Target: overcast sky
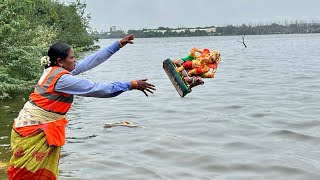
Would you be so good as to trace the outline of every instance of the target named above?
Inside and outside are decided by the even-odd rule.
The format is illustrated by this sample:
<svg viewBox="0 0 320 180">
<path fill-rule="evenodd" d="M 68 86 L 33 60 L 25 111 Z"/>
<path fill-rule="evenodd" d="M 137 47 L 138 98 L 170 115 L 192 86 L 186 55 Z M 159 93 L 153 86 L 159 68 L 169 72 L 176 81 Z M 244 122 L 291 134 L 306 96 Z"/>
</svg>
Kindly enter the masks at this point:
<svg viewBox="0 0 320 180">
<path fill-rule="evenodd" d="M 320 20 L 320 0 L 111 0 L 82 0 L 82 2 L 86 2 L 87 6 L 86 12 L 91 14 L 91 20 L 90 25 L 93 29 L 109 31 L 110 26 L 116 26 L 117 29 L 125 30 L 132 29 L 138 30 L 144 28 L 171 27 L 169 28 L 186 27 L 224 26 L 230 24 L 235 25 L 239 25 L 243 23 L 248 24 L 255 24 L 259 22 L 266 23 L 276 22 L 277 23 L 284 23 L 285 21 L 304 20 L 308 21 Z M 75 0 L 64 0 L 70 2 Z"/>
</svg>

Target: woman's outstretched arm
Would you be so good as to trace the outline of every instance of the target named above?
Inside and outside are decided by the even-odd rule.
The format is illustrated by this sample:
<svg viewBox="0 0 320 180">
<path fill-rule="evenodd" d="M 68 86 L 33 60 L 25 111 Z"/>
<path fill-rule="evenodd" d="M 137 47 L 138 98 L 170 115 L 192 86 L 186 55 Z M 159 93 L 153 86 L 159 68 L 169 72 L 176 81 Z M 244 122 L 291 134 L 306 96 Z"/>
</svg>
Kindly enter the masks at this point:
<svg viewBox="0 0 320 180">
<path fill-rule="evenodd" d="M 133 43 L 134 35 L 129 35 L 118 41 L 114 42 L 113 44 L 107 47 L 103 48 L 97 52 L 85 58 L 84 60 L 78 61 L 77 60 L 75 68 L 72 72 L 71 71 L 72 75 L 77 75 L 81 73 L 91 69 L 99 65 L 104 62 L 108 59 L 122 47 L 129 43 L 130 44 L 132 44 Z"/>
</svg>

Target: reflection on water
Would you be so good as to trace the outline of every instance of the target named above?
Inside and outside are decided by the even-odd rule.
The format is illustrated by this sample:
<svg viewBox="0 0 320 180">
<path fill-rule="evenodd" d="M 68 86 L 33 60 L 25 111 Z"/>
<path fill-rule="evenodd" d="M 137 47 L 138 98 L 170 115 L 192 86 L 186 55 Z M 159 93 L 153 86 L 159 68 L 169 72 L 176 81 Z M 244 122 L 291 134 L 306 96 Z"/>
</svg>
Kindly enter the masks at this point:
<svg viewBox="0 0 320 180">
<path fill-rule="evenodd" d="M 7 179 L 5 172 L 8 166 L 11 154 L 10 149 L 10 137 L 13 120 L 16 116 L 20 110 L 20 109 L 23 105 L 24 102 L 20 99 L 22 98 L 16 98 L 18 99 L 2 102 L 0 100 L 0 179 Z"/>
<path fill-rule="evenodd" d="M 127 92 L 115 98 L 103 99 L 76 97 L 75 102 L 68 116 L 69 122 L 67 129 L 67 144 L 63 147 L 62 158 L 60 162 L 60 179 L 202 179 L 234 179 L 238 180 L 275 179 L 287 179 L 316 180 L 320 179 L 320 160 L 319 151 L 320 145 L 319 116 L 320 112 L 318 103 L 320 99 L 319 91 L 320 85 L 319 72 L 320 34 L 302 35 L 291 35 L 246 36 L 246 49 L 236 40 L 240 37 L 207 37 L 136 39 L 134 45 L 124 47 L 106 63 L 80 76 L 92 81 L 101 82 L 126 81 L 148 77 L 150 82 L 156 84 L 157 92 L 147 98 L 141 92 L 133 91 Z M 186 55 L 191 47 L 214 48 L 222 53 L 222 61 L 214 79 L 206 79 L 204 85 L 196 87 L 184 98 L 180 98 L 162 68 L 162 60 L 169 58 L 178 58 Z M 105 123 L 115 123 L 122 121 L 131 121 L 145 128 L 132 128 L 124 127 L 102 128 Z M 0 136 L 4 138 L 3 144 L 8 144 L 9 126 Z M 100 45 L 105 46 L 116 40 L 101 40 Z M 7 125 L 13 121 L 7 120 Z"/>
</svg>

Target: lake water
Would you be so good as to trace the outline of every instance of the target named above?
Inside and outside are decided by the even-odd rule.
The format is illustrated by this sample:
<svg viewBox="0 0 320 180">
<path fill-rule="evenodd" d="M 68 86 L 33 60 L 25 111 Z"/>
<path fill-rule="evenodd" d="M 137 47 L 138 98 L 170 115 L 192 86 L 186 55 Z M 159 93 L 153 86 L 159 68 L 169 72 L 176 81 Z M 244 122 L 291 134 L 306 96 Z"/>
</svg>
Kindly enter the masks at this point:
<svg viewBox="0 0 320 180">
<path fill-rule="evenodd" d="M 75 179 L 84 180 L 88 179 L 151 180 L 207 180 L 211 179 L 226 180 L 256 180 L 261 179 L 284 180 L 320 180 L 320 110 L 319 106 L 320 96 L 320 34 L 247 36 L 245 38 L 248 49 L 236 40 L 241 40 L 241 36 L 219 37 L 155 38 L 149 39 L 136 39 L 134 45 L 127 45 L 103 64 L 79 76 L 97 82 L 128 81 L 134 79 L 148 78 L 150 83 L 156 84 L 157 92 L 147 98 L 139 91 L 126 92 L 115 98 L 104 99 L 76 97 L 72 108 L 68 115 L 69 121 L 67 128 L 67 143 L 63 148 L 60 166 L 60 180 Z M 204 85 L 195 87 L 192 92 L 183 98 L 179 96 L 162 68 L 162 60 L 169 58 L 177 58 L 185 56 L 192 47 L 216 49 L 222 53 L 222 60 L 214 79 L 206 79 Z M 0 146 L 0 156 L 3 162 L 8 161 L 9 134 L 13 117 L 17 112 L 9 113 L 4 103 L 1 108 L 6 116 L 1 115 Z M 107 129 L 103 128 L 105 123 L 114 123 L 127 120 L 136 123 L 144 128 L 115 127 Z M 99 40 L 102 47 L 112 43 L 116 40 Z M 3 170 L 0 170 L 0 179 L 6 177 Z"/>
</svg>

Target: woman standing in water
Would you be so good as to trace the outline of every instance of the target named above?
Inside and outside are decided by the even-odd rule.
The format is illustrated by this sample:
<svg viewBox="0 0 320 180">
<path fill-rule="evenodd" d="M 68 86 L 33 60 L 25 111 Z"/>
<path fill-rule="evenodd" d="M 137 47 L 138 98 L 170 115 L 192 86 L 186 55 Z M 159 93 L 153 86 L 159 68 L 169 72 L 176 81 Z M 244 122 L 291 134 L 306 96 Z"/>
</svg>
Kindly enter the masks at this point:
<svg viewBox="0 0 320 180">
<path fill-rule="evenodd" d="M 152 93 L 156 90 L 154 85 L 148 83 L 147 79 L 139 80 L 134 80 L 127 82 L 115 82 L 108 84 L 91 82 L 87 80 L 74 77 L 77 75 L 95 67 L 108 59 L 121 48 L 127 44 L 133 44 L 134 35 L 128 35 L 122 39 L 103 49 L 89 56 L 82 61 L 76 62 L 74 51 L 69 45 L 62 43 L 56 43 L 51 46 L 48 51 L 48 56 L 42 58 L 41 61 L 45 69 L 35 88 L 33 93 L 30 94 L 29 99 L 25 104 L 18 116 L 14 121 L 11 136 L 11 149 L 13 154 L 10 160 L 10 166 L 7 171 L 9 180 L 53 180 L 58 178 L 58 164 L 60 156 L 61 147 L 65 144 L 65 127 L 67 123 L 66 114 L 69 110 L 73 101 L 73 95 L 92 97 L 108 98 L 117 96 L 123 92 L 135 89 L 142 91 L 147 97 L 148 93 Z"/>
</svg>

